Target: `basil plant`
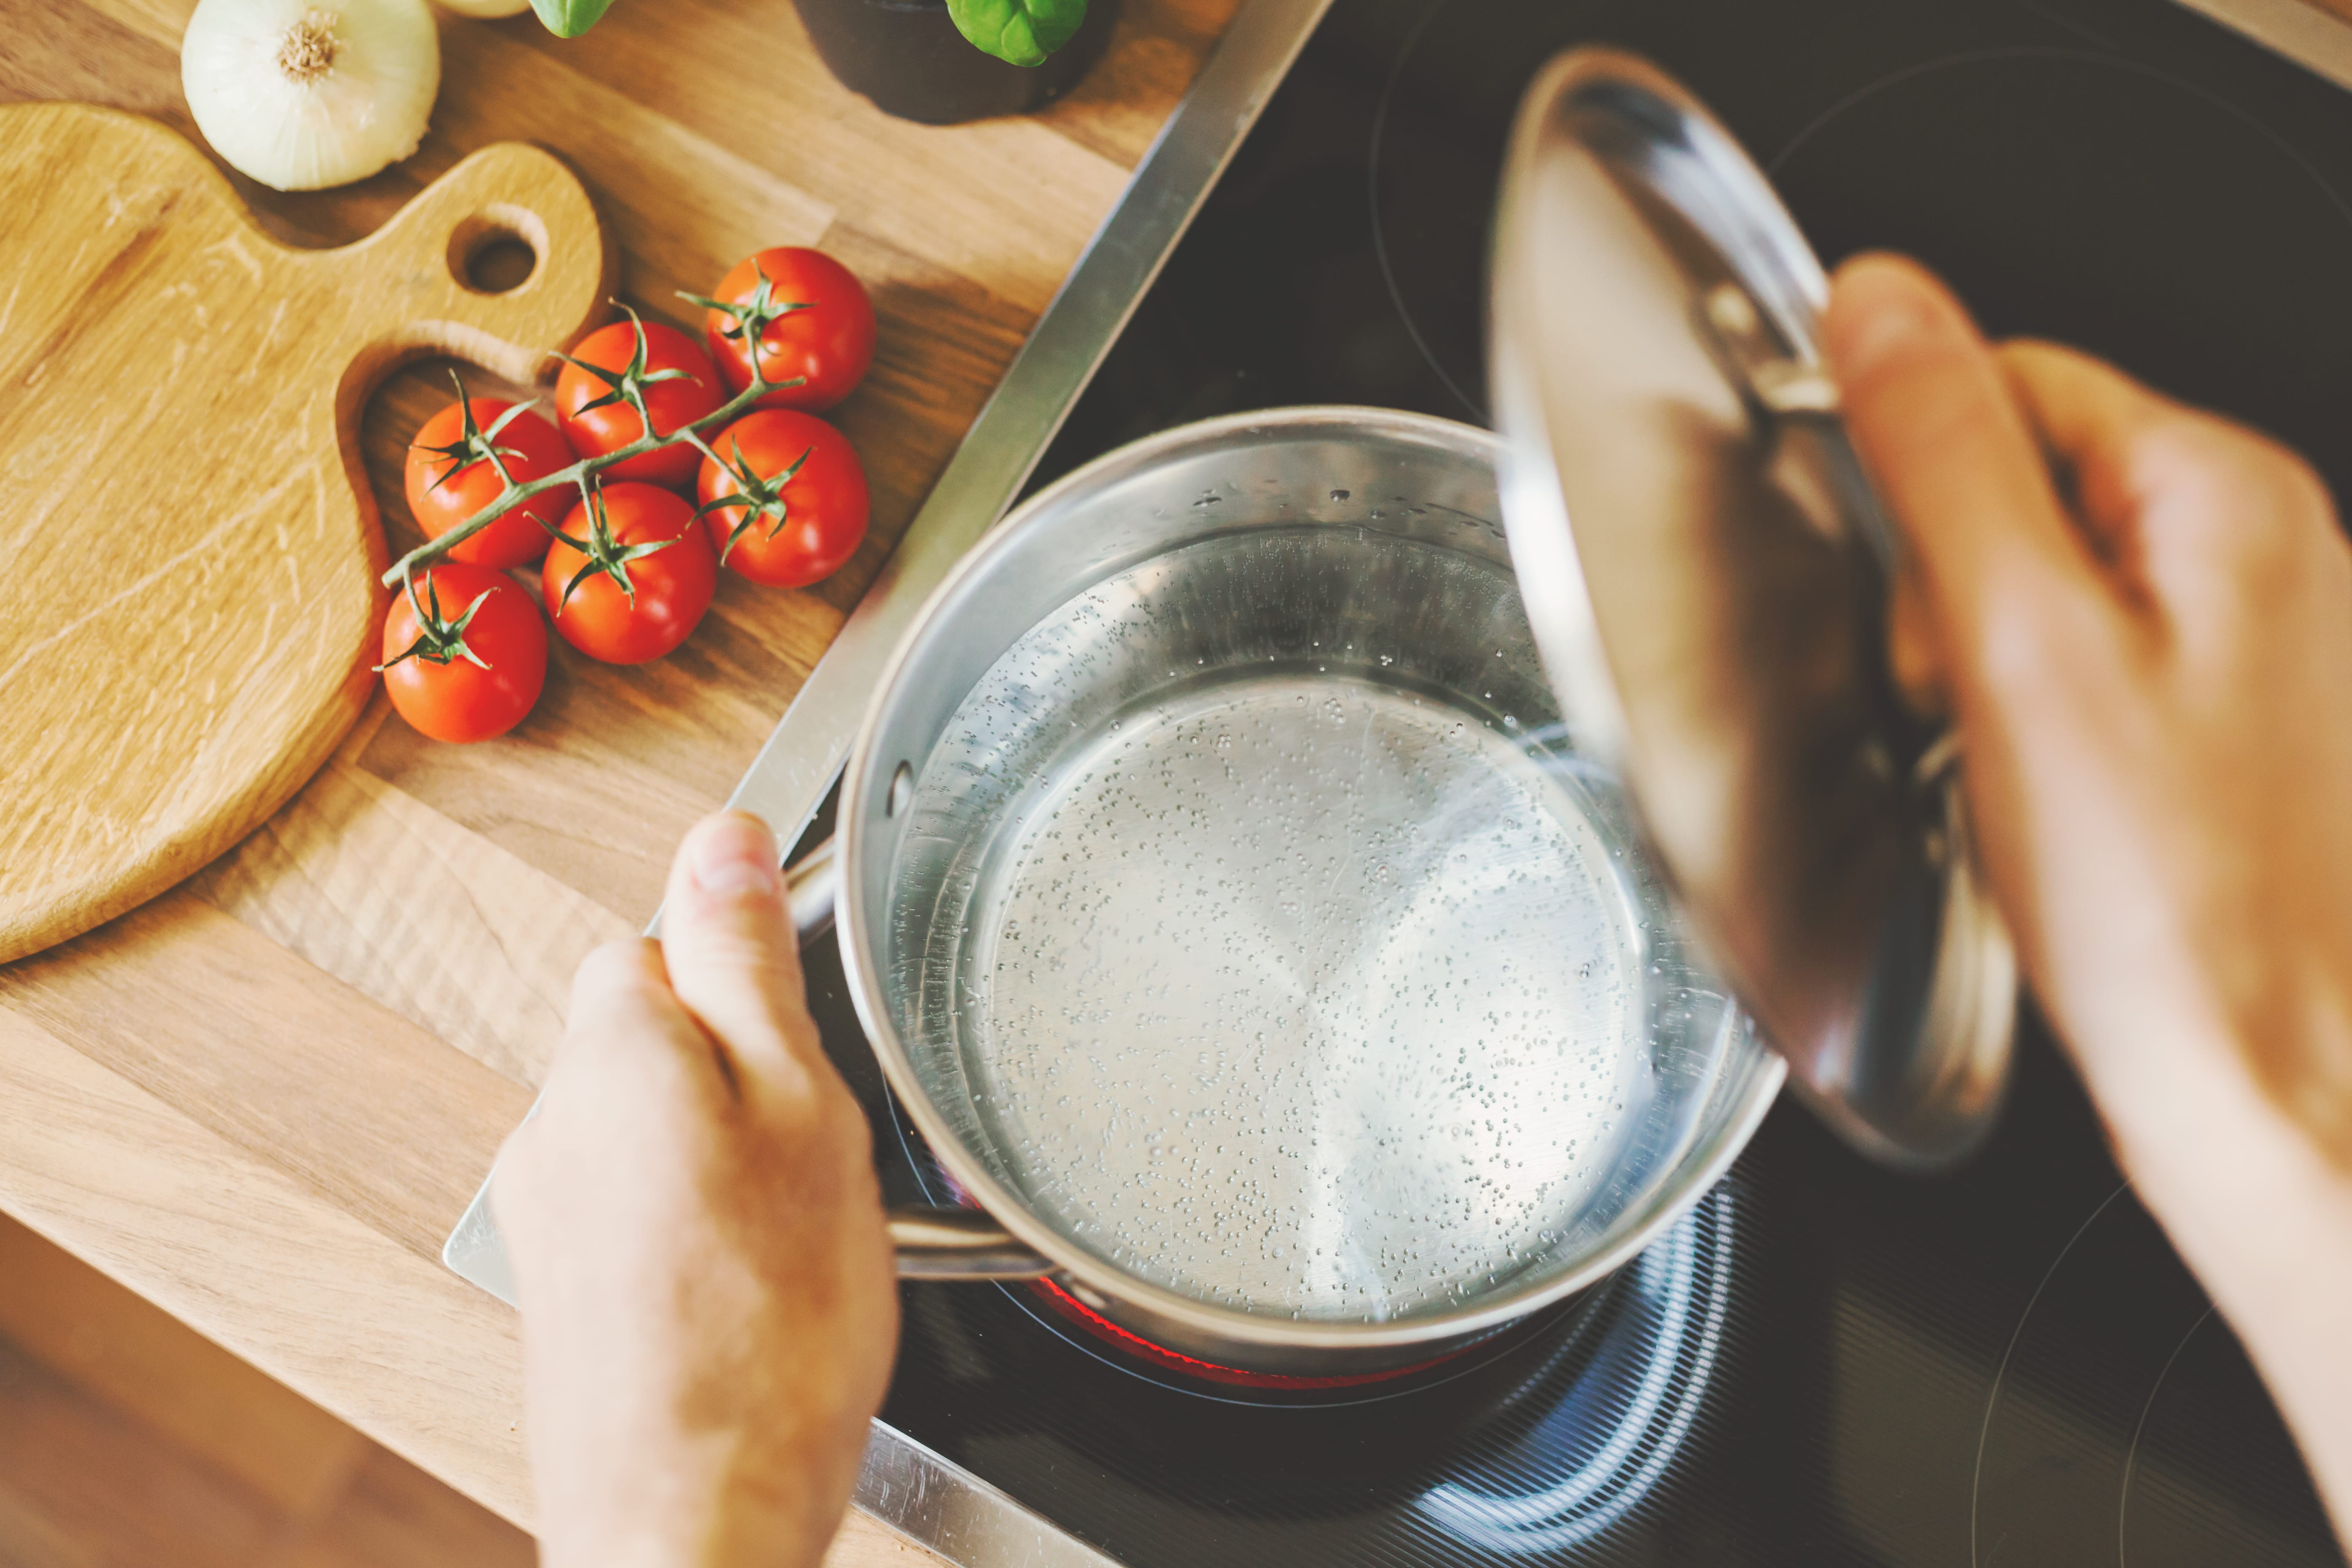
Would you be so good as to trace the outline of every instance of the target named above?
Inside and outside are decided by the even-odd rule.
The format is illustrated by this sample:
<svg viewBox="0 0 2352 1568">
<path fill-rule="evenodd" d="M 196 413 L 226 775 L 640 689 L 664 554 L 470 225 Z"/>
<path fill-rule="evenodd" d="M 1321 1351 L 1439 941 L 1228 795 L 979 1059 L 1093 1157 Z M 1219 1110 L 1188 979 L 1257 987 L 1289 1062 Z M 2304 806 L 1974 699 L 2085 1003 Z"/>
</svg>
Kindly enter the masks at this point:
<svg viewBox="0 0 2352 1568">
<path fill-rule="evenodd" d="M 1034 67 L 1074 36 L 1085 16 L 1086 0 L 947 0 L 950 17 L 963 36 L 978 48 L 1016 66 Z"/>
</svg>

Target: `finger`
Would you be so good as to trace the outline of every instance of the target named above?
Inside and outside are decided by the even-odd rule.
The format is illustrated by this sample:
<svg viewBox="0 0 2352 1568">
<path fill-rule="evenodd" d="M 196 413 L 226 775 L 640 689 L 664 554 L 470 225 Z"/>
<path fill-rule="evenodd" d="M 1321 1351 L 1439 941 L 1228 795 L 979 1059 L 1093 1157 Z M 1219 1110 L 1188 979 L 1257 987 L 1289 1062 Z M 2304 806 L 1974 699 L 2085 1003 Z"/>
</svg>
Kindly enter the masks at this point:
<svg viewBox="0 0 2352 1568">
<path fill-rule="evenodd" d="M 2012 387 L 2053 454 L 2074 475 L 2078 513 L 2103 545 L 2118 579 L 2147 606 L 2191 635 L 2227 628 L 2289 586 L 2306 558 L 2302 544 L 2332 532 L 2332 509 L 2322 485 L 2300 458 L 2263 436 L 2155 393 L 2113 367 L 2084 354 L 2051 344 L 2021 342 L 2000 351 Z"/>
<path fill-rule="evenodd" d="M 1913 711 L 1920 716 L 1939 719 L 1948 717 L 1952 710 L 1948 678 L 1933 613 L 1920 573 L 1907 563 L 1899 563 L 1889 591 L 1887 658 L 1897 690 Z"/>
<path fill-rule="evenodd" d="M 2095 646 L 2121 608 L 2053 489 L 2045 458 L 1991 352 L 1959 303 L 1926 270 L 1900 258 L 1865 256 L 1839 269 L 1824 323 L 1825 344 L 1843 393 L 1846 424 L 1859 453 L 1902 529 L 1931 607 L 1948 676 L 1964 689 L 1994 679 L 2009 686 L 2038 679 L 2053 647 Z"/>
<path fill-rule="evenodd" d="M 584 956 L 574 973 L 566 1026 L 549 1063 L 541 1101 L 502 1145 L 494 1169 L 493 1206 L 503 1226 L 511 1215 L 526 1225 L 552 1198 L 549 1184 L 564 1182 L 562 1167 L 585 1136 L 606 1152 L 618 1130 L 606 1120 L 615 1103 L 628 1107 L 631 1121 L 659 1105 L 683 1108 L 696 1120 L 709 1116 L 730 1099 L 725 1071 L 708 1036 L 670 991 L 657 943 L 633 939 L 605 943 Z"/>
<path fill-rule="evenodd" d="M 2104 362 L 2057 344 L 2024 341 L 2003 344 L 1996 353 L 2011 393 L 2071 492 L 2075 514 L 2101 556 L 2130 581 L 2137 581 L 2141 541 L 2135 521 L 2138 500 L 2127 456 L 2137 440 L 2149 430 L 2184 416 L 2184 411 Z"/>
<path fill-rule="evenodd" d="M 672 990 L 727 1052 L 747 1090 L 758 1086 L 786 1094 L 807 1094 L 814 1068 L 827 1065 L 805 1005 L 796 933 L 788 912 L 776 842 L 762 821 L 745 813 L 723 813 L 705 819 L 688 833 L 673 863 L 665 898 L 661 945 Z"/>
<path fill-rule="evenodd" d="M 642 938 L 606 942 L 585 956 L 574 973 L 565 1030 L 550 1064 L 550 1081 L 574 1067 L 626 1065 L 634 1058 L 660 1054 L 713 1079 L 724 1070 L 707 1045 L 700 1027 L 672 993 L 660 945 Z"/>
<path fill-rule="evenodd" d="M 659 944 L 639 937 L 605 942 L 584 956 L 574 971 L 567 1016 L 572 1025 L 558 1052 L 587 1041 L 589 1032 L 581 1026 L 619 1012 L 635 1015 L 675 1007 Z"/>
</svg>

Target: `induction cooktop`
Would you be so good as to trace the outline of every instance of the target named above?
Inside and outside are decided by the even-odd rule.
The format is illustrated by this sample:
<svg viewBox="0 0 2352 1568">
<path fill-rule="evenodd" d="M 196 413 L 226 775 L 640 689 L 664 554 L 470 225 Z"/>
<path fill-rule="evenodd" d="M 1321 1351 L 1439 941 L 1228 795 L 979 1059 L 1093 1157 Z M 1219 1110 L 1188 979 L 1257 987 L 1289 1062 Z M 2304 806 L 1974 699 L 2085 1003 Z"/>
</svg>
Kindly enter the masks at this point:
<svg viewBox="0 0 2352 1568">
<path fill-rule="evenodd" d="M 2242 1350 L 2112 1164 L 2089 1106 L 2042 1026 L 2028 1016 L 2011 1102 L 1990 1145 L 1958 1171 L 1931 1179 L 1892 1175 L 1863 1163 L 1790 1102 L 1779 1107 L 1728 1178 L 1633 1266 L 1568 1306 L 1440 1364 L 1379 1383 L 1255 1384 L 1129 1342 L 1033 1285 L 907 1285 L 901 1358 L 883 1419 L 1121 1563 L 1162 1565 L 1775 1564 L 1999 1568 L 2341 1563 L 2303 1468 Z M 1646 54 L 1706 100 L 1768 171 L 1825 261 L 1869 246 L 1910 250 L 1947 274 L 1994 332 L 2049 335 L 2105 354 L 2164 389 L 2268 427 L 2306 452 L 2342 495 L 2352 462 L 2352 97 L 2166 0 L 1336 0 L 1035 468 L 1033 488 L 1127 440 L 1209 415 L 1304 402 L 1370 403 L 1484 422 L 1484 254 L 1507 127 L 1524 82 L 1558 48 L 1600 41 Z M 949 1191 L 873 1067 L 828 937 L 808 954 L 812 993 L 830 1047 L 868 1109 L 892 1202 L 945 1201 Z"/>
</svg>

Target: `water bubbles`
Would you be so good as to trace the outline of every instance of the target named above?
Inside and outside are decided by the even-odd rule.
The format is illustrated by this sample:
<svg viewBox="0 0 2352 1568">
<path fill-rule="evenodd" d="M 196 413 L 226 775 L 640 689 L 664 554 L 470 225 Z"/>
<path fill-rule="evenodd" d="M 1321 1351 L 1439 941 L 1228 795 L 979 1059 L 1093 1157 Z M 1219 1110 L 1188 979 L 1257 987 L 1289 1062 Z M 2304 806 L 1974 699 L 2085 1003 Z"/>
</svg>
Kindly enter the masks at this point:
<svg viewBox="0 0 2352 1568">
<path fill-rule="evenodd" d="M 933 857 L 951 863 L 916 915 L 892 912 L 918 950 L 895 958 L 923 1003 L 927 1046 L 969 1089 L 999 1174 L 1046 1217 L 1132 1273 L 1197 1299 L 1315 1319 L 1404 1316 L 1463 1300 L 1569 1236 L 1623 1141 L 1645 1018 L 1612 847 L 1515 733 L 1551 722 L 1541 711 L 1496 717 L 1418 683 L 1476 653 L 1421 646 L 1413 623 L 1369 621 L 1351 609 L 1368 551 L 1404 548 L 1368 530 L 1345 564 L 1288 529 L 1233 560 L 1230 601 L 1176 597 L 1163 559 L 1091 589 L 1005 654 L 959 710 L 922 783 L 927 813 L 940 770 L 960 768 L 937 811 L 1017 826 L 981 855 L 946 821 Z M 1453 552 L 1426 550 L 1386 566 L 1428 623 L 1482 626 L 1517 608 L 1507 574 Z M 1380 683 L 1402 662 L 1420 679 L 1410 692 Z"/>
<path fill-rule="evenodd" d="M 1317 1316 L 1411 1310 L 1539 1249 L 1537 1228 L 1563 1228 L 1601 1167 L 1571 1140 L 1528 1133 L 1513 1106 L 1568 1104 L 1623 1042 L 1622 1005 L 1593 996 L 1595 971 L 1545 959 L 1546 931 L 1594 929 L 1603 847 L 1514 750 L 1479 725 L 1381 689 L 1275 677 L 1130 710 L 1060 783 L 1041 827 L 1017 850 L 995 930 L 995 1016 L 1098 1021 L 1112 1042 L 1078 1054 L 1055 1046 L 1055 1031 L 989 1030 L 982 1059 L 1022 1154 L 1023 1184 L 1064 1220 L 1122 1225 L 1131 1270 L 1183 1291 Z M 1213 1134 L 1172 1158 L 1135 1116 L 1154 1107 Z M 1424 1244 L 1431 1191 L 1461 1219 Z M 1538 1018 L 1583 1026 L 1586 1044 L 1529 1035 Z M 1251 771 L 1238 794 L 1223 771 L 1246 751 Z M 1056 916 L 1056 900 L 1089 911 L 1083 930 Z M 1462 997 L 1477 997 L 1482 1025 L 1464 1034 Z M 1205 976 L 1205 987 L 1172 995 L 1175 974 Z"/>
</svg>

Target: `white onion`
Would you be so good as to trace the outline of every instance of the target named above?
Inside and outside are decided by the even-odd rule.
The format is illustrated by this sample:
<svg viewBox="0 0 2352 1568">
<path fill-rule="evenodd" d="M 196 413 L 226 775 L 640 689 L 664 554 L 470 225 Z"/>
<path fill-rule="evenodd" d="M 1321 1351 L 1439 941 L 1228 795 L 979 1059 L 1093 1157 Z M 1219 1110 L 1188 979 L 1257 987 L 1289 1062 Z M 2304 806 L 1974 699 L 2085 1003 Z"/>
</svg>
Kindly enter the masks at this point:
<svg viewBox="0 0 2352 1568">
<path fill-rule="evenodd" d="M 438 85 L 438 46 L 434 19 L 423 0 L 199 0 L 182 40 L 183 86 L 199 129 L 223 158 L 250 177 L 280 190 L 317 189 L 358 181 L 414 153 L 424 132 Z"/>
</svg>

